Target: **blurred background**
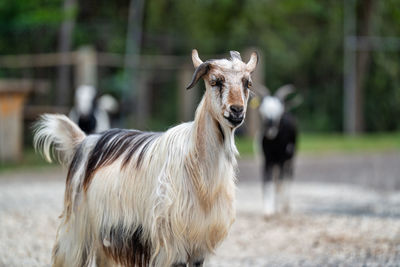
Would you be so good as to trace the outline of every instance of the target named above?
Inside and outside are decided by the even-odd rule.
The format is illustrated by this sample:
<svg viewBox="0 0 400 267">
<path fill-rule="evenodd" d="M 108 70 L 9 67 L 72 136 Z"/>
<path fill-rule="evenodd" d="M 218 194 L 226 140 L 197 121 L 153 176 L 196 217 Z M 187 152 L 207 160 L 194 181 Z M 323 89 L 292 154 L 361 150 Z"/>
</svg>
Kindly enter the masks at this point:
<svg viewBox="0 0 400 267">
<path fill-rule="evenodd" d="M 188 93 L 184 89 L 192 74 L 190 54 L 192 48 L 197 48 L 204 59 L 228 55 L 228 50 L 238 50 L 246 57 L 252 49 L 259 52 L 261 59 L 255 80 L 273 90 L 284 84 L 292 83 L 303 97 L 303 104 L 295 110 L 302 133 L 330 133 L 329 137 L 336 140 L 341 134 L 388 133 L 385 137 L 398 141 L 400 106 L 400 62 L 400 17 L 397 0 L 373 1 L 318 1 L 314 0 L 256 1 L 187 1 L 143 0 L 93 1 L 87 0 L 13 1 L 3 0 L 0 7 L 0 75 L 3 99 L 12 91 L 21 91 L 21 101 L 25 144 L 31 145 L 31 134 L 27 127 L 40 114 L 46 112 L 68 113 L 72 106 L 75 89 L 82 84 L 95 86 L 99 95 L 110 94 L 120 103 L 118 113 L 113 115 L 113 126 L 155 130 L 164 130 L 173 124 L 191 119 L 203 89 Z M 257 120 L 250 119 L 240 133 L 252 139 L 257 128 Z"/>
<path fill-rule="evenodd" d="M 0 231 L 0 247 L 16 247 L 20 259 L 26 259 L 26 266 L 42 266 L 49 263 L 49 250 L 55 233 L 39 232 L 37 225 L 48 225 L 48 229 L 55 229 L 57 213 L 61 208 L 63 178 L 55 164 L 50 167 L 33 152 L 31 126 L 40 114 L 47 112 L 69 114 L 74 103 L 75 90 L 81 85 L 92 85 L 99 95 L 111 95 L 119 105 L 111 115 L 111 126 L 156 131 L 162 131 L 183 121 L 191 120 L 204 88 L 202 84 L 190 91 L 184 90 L 194 72 L 190 57 L 192 48 L 197 48 L 202 59 L 229 57 L 229 50 L 240 51 L 245 62 L 254 49 L 260 56 L 260 63 L 253 79 L 257 85 L 267 86 L 272 92 L 284 84 L 292 83 L 303 100 L 292 112 L 297 119 L 300 131 L 295 172 L 296 187 L 293 196 L 295 216 L 266 221 L 259 217 L 261 162 L 255 155 L 253 141 L 260 124 L 257 110 L 250 107 L 246 123 L 238 131 L 237 145 L 241 154 L 239 181 L 239 219 L 230 242 L 212 262 L 213 266 L 233 266 L 231 253 L 237 250 L 236 257 L 251 243 L 259 246 L 234 262 L 241 266 L 264 266 L 268 264 L 311 265 L 372 263 L 399 265 L 400 237 L 399 208 L 400 168 L 400 0 L 238 0 L 147 0 L 23 0 L 1 0 L 0 5 L 0 175 L 3 188 L 0 192 L 0 207 L 3 229 L 24 228 L 23 232 L 38 232 L 43 238 L 36 251 L 43 249 L 43 256 L 28 256 L 33 244 L 22 246 L 16 235 Z M 0 254 L 0 266 L 22 266 L 4 254 Z M 259 232 L 246 239 L 239 239 L 247 229 Z M 19 219 L 11 216 L 16 206 L 31 209 L 18 212 Z M 44 206 L 30 204 L 34 197 L 39 197 Z M 24 213 L 45 221 L 33 223 Z M 31 231 L 24 226 L 22 217 L 31 222 Z M 383 231 L 365 240 L 371 231 Z M 306 249 L 314 251 L 312 256 L 303 256 Z M 330 252 L 336 255 L 331 263 L 327 258 Z M 323 231 L 319 234 L 311 230 L 319 227 Z M 44 204 L 55 201 L 53 209 Z M 267 248 L 263 244 L 278 244 Z"/>
<path fill-rule="evenodd" d="M 314 1 L 310 0 L 290 1 L 167 1 L 161 0 L 113 1 L 67 0 L 35 1 L 11 1 L 3 0 L 0 9 L 1 26 L 0 51 L 0 79 L 27 80 L 23 119 L 28 123 L 44 112 L 68 112 L 72 105 L 75 88 L 82 84 L 94 84 L 99 94 L 110 93 L 121 103 L 116 126 L 158 130 L 163 130 L 172 124 L 190 119 L 201 92 L 188 99 L 198 98 L 186 103 L 184 87 L 193 71 L 189 55 L 192 48 L 197 48 L 204 59 L 213 56 L 227 56 L 228 50 L 237 50 L 245 53 L 254 49 L 262 55 L 257 82 L 265 85 L 273 90 L 286 83 L 294 84 L 305 100 L 295 112 L 300 122 L 301 132 L 336 133 L 393 132 L 399 129 L 400 101 L 399 77 L 400 47 L 400 16 L 397 11 L 399 2 L 395 0 L 379 1 Z"/>
</svg>

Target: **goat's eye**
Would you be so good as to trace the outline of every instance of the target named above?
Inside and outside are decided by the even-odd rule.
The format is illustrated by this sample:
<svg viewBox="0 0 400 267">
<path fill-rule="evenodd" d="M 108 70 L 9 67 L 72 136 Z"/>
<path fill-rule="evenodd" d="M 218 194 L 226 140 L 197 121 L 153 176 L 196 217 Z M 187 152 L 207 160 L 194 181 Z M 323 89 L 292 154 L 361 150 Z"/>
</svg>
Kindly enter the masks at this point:
<svg viewBox="0 0 400 267">
<path fill-rule="evenodd" d="M 212 80 L 210 81 L 210 85 L 214 87 L 214 86 L 221 87 L 223 86 L 223 81 L 219 79 L 215 79 L 217 80 Z"/>
<path fill-rule="evenodd" d="M 251 81 L 250 81 L 246 79 L 244 80 L 243 81 L 243 85 L 245 89 L 249 89 L 253 86 L 252 85 Z"/>
</svg>

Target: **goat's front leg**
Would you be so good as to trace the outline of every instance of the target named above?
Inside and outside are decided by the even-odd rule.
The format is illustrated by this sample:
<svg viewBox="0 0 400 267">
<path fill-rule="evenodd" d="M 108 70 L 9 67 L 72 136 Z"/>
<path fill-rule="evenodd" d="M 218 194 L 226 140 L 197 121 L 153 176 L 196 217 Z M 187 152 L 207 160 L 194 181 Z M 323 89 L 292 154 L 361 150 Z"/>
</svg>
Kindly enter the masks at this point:
<svg viewBox="0 0 400 267">
<path fill-rule="evenodd" d="M 173 267 L 202 267 L 204 263 L 204 259 L 199 259 L 197 260 L 191 260 L 187 263 L 176 263 L 171 266 Z"/>
<path fill-rule="evenodd" d="M 265 166 L 263 176 L 263 210 L 264 216 L 269 217 L 275 214 L 276 210 L 276 185 L 275 180 L 273 176 L 274 165 L 272 164 L 266 163 Z"/>
<path fill-rule="evenodd" d="M 278 211 L 282 213 L 288 213 L 290 210 L 290 204 L 291 186 L 293 178 L 293 160 L 292 159 L 285 161 L 280 167 L 280 171 L 278 185 L 277 195 L 278 207 Z"/>
<path fill-rule="evenodd" d="M 200 259 L 202 260 L 193 261 L 195 262 L 191 262 L 187 265 L 190 267 L 202 267 L 204 263 L 204 259 Z"/>
</svg>

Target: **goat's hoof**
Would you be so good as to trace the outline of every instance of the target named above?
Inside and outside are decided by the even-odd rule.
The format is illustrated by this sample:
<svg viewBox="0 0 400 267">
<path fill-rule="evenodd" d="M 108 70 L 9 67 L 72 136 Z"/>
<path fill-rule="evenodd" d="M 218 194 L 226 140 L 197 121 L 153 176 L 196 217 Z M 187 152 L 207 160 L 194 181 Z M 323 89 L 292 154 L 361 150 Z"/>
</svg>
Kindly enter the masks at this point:
<svg viewBox="0 0 400 267">
<path fill-rule="evenodd" d="M 271 220 L 275 218 L 276 218 L 277 214 L 275 213 L 271 213 L 267 214 L 265 212 L 263 216 L 264 220 Z"/>
<path fill-rule="evenodd" d="M 268 208 L 264 210 L 263 214 L 264 218 L 268 219 L 276 216 L 277 213 L 275 209 L 269 208 Z"/>
<path fill-rule="evenodd" d="M 199 267 L 203 266 L 204 260 L 202 260 L 194 262 L 193 266 L 195 267 Z"/>
<path fill-rule="evenodd" d="M 263 216 L 264 220 L 268 221 L 272 219 L 273 219 L 273 215 L 265 215 Z"/>
</svg>

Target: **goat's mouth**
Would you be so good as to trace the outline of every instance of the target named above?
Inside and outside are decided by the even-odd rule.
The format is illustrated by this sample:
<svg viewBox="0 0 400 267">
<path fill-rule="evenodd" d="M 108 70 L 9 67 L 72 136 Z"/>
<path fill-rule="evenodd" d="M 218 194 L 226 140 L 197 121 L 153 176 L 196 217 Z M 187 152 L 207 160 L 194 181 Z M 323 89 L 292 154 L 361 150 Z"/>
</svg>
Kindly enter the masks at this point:
<svg viewBox="0 0 400 267">
<path fill-rule="evenodd" d="M 244 119 L 244 115 L 236 116 L 229 115 L 228 117 L 224 116 L 225 119 L 230 122 L 230 123 L 233 127 L 237 127 L 238 126 L 242 123 Z"/>
</svg>

